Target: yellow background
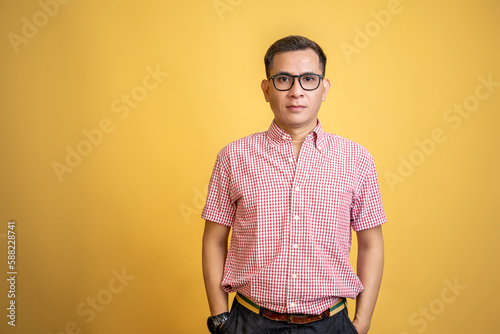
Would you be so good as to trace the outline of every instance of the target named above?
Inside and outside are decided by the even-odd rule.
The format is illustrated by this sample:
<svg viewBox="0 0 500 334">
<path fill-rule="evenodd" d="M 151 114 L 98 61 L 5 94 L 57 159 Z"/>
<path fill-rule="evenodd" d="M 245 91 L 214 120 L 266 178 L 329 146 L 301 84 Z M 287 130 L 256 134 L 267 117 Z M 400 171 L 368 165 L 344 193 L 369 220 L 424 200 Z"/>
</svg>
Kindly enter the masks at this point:
<svg viewBox="0 0 500 334">
<path fill-rule="evenodd" d="M 0 333 L 206 333 L 205 323 L 208 312 L 201 271 L 202 208 L 208 180 L 218 151 L 231 141 L 268 128 L 273 116 L 260 91 L 260 82 L 264 76 L 263 55 L 272 41 L 290 34 L 302 34 L 318 42 L 328 55 L 327 74 L 333 86 L 319 114 L 324 129 L 363 144 L 375 157 L 388 224 L 384 226 L 386 245 L 386 263 L 383 284 L 370 333 L 388 334 L 496 332 L 497 325 L 499 229 L 497 209 L 500 87 L 496 87 L 455 130 L 444 118 L 448 109 L 474 95 L 481 78 L 500 82 L 500 4 L 495 0 L 456 1 L 402 0 L 385 26 L 376 23 L 374 14 L 395 5 L 389 1 L 297 1 L 231 0 L 212 1 L 70 1 L 51 8 L 53 16 L 44 15 L 39 1 L 0 1 L 0 157 L 0 266 L 3 278 L 7 271 L 7 221 L 16 220 L 17 254 L 16 328 L 7 325 L 8 287 L 4 278 L 0 286 Z M 97 129 L 106 118 L 113 126 L 72 171 L 63 173 L 61 183 L 53 169 L 54 162 L 66 165 L 67 148 L 86 150 L 82 131 Z M 139 94 L 149 68 L 166 73 L 157 82 L 147 78 L 149 87 L 157 83 L 126 117 L 110 105 L 124 94 Z M 434 128 L 443 130 L 447 140 L 437 144 L 423 160 L 415 141 L 429 139 Z M 385 175 L 398 173 L 402 160 L 412 156 L 420 164 L 392 186 Z M 108 303 L 90 320 L 76 310 L 96 296 Z M 23 25 L 36 19 L 39 25 L 37 33 L 19 44 L 12 43 L 13 34 L 23 39 Z M 123 271 L 132 278 L 121 287 L 113 273 Z M 340 47 L 347 44 L 357 47 L 357 53 L 347 55 Z M 453 294 L 445 282 L 458 282 L 462 289 Z M 366 45 L 356 35 L 371 28 Z"/>
</svg>

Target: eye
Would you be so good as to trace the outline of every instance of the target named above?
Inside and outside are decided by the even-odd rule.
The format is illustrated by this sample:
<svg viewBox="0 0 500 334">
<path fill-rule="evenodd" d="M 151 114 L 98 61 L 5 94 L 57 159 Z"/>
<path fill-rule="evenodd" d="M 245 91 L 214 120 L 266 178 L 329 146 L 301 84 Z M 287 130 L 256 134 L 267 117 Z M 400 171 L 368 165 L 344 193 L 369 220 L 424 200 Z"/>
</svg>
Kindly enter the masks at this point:
<svg viewBox="0 0 500 334">
<path fill-rule="evenodd" d="M 313 82 L 317 80 L 317 77 L 313 75 L 305 75 L 307 76 L 303 76 L 302 79 L 305 82 Z"/>
<path fill-rule="evenodd" d="M 291 81 L 291 78 L 289 76 L 281 75 L 276 77 L 277 81 L 281 83 L 287 83 Z"/>
</svg>

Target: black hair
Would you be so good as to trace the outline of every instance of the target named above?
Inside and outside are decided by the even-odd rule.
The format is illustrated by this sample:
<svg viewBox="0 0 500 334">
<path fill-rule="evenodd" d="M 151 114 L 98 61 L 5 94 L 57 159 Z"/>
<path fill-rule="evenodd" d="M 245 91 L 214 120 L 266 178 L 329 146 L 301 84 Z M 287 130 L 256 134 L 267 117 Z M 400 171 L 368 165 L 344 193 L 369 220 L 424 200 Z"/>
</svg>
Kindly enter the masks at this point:
<svg viewBox="0 0 500 334">
<path fill-rule="evenodd" d="M 322 75 L 326 74 L 325 73 L 326 65 L 326 56 L 320 46 L 315 42 L 305 37 L 296 35 L 291 35 L 280 39 L 275 42 L 270 46 L 265 55 L 264 59 L 266 74 L 267 78 L 269 78 L 274 56 L 277 54 L 285 52 L 302 50 L 311 49 L 316 52 L 319 58 L 320 64 L 322 68 Z"/>
</svg>

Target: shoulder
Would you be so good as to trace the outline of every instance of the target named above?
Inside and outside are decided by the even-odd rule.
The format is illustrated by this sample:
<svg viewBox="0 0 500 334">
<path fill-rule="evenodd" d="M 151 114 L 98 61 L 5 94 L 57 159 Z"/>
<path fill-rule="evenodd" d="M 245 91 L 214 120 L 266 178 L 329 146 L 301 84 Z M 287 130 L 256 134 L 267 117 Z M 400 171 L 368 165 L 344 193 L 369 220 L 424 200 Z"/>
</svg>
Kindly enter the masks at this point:
<svg viewBox="0 0 500 334">
<path fill-rule="evenodd" d="M 366 159 L 373 160 L 372 156 L 367 149 L 363 146 L 356 142 L 338 135 L 329 133 L 325 133 L 324 139 L 326 145 L 330 152 L 335 153 L 346 155 L 352 157 L 356 157 L 359 159 Z"/>
<path fill-rule="evenodd" d="M 232 142 L 228 144 L 223 148 L 222 148 L 218 154 L 218 159 L 222 158 L 229 159 L 236 157 L 240 155 L 249 153 L 250 151 L 262 146 L 267 143 L 267 137 L 266 132 L 258 132 L 239 139 Z"/>
</svg>

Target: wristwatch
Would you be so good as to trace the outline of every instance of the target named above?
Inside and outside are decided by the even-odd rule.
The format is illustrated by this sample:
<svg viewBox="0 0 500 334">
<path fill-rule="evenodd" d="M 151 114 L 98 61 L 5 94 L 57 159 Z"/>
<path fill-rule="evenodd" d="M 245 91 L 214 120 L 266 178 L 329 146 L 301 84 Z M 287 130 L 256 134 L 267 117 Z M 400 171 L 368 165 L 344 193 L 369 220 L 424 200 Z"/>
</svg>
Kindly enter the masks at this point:
<svg viewBox="0 0 500 334">
<path fill-rule="evenodd" d="M 219 333 L 220 328 L 225 321 L 229 318 L 229 312 L 227 312 L 214 316 L 210 316 L 207 320 L 207 325 L 210 332 L 210 333 L 215 334 Z"/>
</svg>

